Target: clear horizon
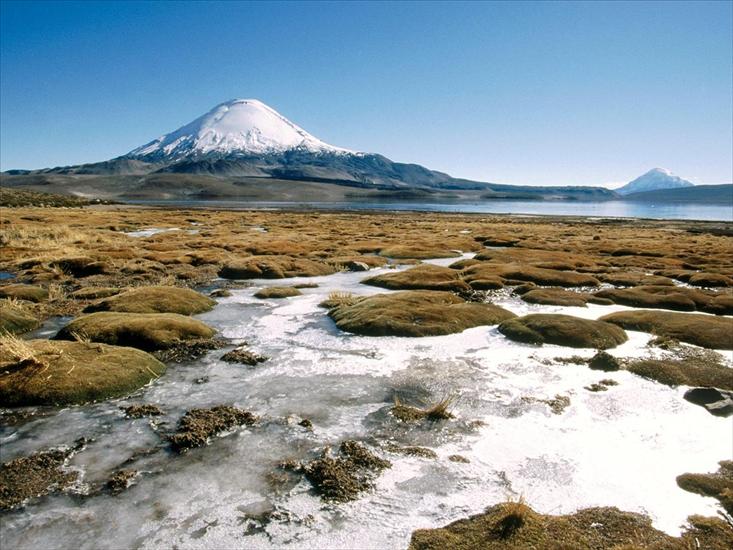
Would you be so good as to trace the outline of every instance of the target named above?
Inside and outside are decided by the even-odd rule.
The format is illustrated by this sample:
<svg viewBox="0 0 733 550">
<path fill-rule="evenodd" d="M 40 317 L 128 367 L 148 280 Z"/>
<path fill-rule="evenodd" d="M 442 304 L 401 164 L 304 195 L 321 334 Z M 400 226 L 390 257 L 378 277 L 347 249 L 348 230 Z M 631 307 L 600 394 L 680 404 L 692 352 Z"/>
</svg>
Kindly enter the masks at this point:
<svg viewBox="0 0 733 550">
<path fill-rule="evenodd" d="M 1 2 L 0 7 L 0 170 L 41 168 L 102 161 L 117 157 L 204 114 L 217 104 L 236 97 L 256 97 L 320 139 L 334 145 L 384 155 L 397 162 L 415 163 L 461 178 L 510 184 L 621 186 L 653 168 L 662 167 L 698 185 L 733 182 L 733 2 L 346 3 L 80 2 L 58 3 Z"/>
</svg>

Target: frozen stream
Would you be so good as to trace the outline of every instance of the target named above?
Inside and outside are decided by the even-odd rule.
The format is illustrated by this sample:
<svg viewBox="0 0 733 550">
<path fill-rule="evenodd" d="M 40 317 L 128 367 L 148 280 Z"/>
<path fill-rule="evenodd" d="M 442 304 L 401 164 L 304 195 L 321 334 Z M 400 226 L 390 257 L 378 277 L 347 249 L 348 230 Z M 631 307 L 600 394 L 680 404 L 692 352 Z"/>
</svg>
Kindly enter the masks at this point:
<svg viewBox="0 0 733 550">
<path fill-rule="evenodd" d="M 72 458 L 71 466 L 83 472 L 79 492 L 106 479 L 112 471 L 124 467 L 142 471 L 136 485 L 117 496 L 54 495 L 1 518 L 0 535 L 3 548 L 406 548 L 413 529 L 440 526 L 521 494 L 536 511 L 562 514 L 587 506 L 611 506 L 649 514 L 657 527 L 675 535 L 689 514 L 716 515 L 714 501 L 678 489 L 674 478 L 681 473 L 715 471 L 719 460 L 731 458 L 731 423 L 681 399 L 686 388 L 672 389 L 625 372 L 605 373 L 550 361 L 555 357 L 590 356 L 595 352 L 548 345 L 540 348 L 510 342 L 493 327 L 479 327 L 454 335 L 427 338 L 363 337 L 341 333 L 318 305 L 333 290 L 365 295 L 387 291 L 359 284 L 365 273 L 341 273 L 330 276 L 273 281 L 253 281 L 254 287 L 234 291 L 212 311 L 199 317 L 236 343 L 246 341 L 253 351 L 272 357 L 256 368 L 223 363 L 220 349 L 191 364 L 171 365 L 165 375 L 130 398 L 54 411 L 17 426 L 0 428 L 3 461 L 85 437 L 91 440 L 86 449 Z M 277 463 L 288 458 L 311 459 L 326 445 L 335 446 L 348 437 L 382 448 L 389 442 L 428 447 L 439 455 L 433 460 L 382 452 L 394 464 L 377 479 L 377 488 L 351 504 L 326 504 L 313 494 L 306 480 L 277 491 L 268 480 Z M 263 417 L 258 424 L 213 440 L 209 446 L 176 457 L 160 441 L 187 409 L 232 403 Z M 457 395 L 453 420 L 433 425 L 402 424 L 387 414 L 395 396 L 430 403 L 452 394 Z M 530 305 L 505 293 L 494 301 L 516 313 L 559 312 L 591 318 L 627 308 L 620 306 L 559 307 Z M 302 290 L 303 295 L 282 300 L 258 300 L 252 296 L 260 287 L 315 282 L 320 287 Z M 167 415 L 151 419 L 125 419 L 120 405 L 157 402 Z M 622 357 L 649 354 L 647 334 L 629 332 L 630 341 L 611 352 Z M 549 398 L 567 394 L 572 402 L 562 415 L 553 414 L 548 406 L 522 397 Z M 603 378 L 613 378 L 619 384 L 596 394 L 583 388 Z M 312 432 L 297 424 L 304 417 L 314 422 Z M 470 460 L 469 464 L 447 460 L 455 453 Z M 431 262 L 446 266 L 454 259 Z M 389 271 L 375 268 L 368 275 Z"/>
</svg>

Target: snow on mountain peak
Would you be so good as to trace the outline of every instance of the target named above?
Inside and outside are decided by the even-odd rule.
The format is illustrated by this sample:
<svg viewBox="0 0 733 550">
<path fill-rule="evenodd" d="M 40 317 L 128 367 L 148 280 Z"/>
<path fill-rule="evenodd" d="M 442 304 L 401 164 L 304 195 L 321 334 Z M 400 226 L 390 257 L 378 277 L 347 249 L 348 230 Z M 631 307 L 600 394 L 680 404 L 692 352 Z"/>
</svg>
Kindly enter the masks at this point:
<svg viewBox="0 0 733 550">
<path fill-rule="evenodd" d="M 179 158 L 189 156 L 203 156 L 211 153 L 224 154 L 246 153 L 255 154 L 278 153 L 294 149 L 302 149 L 312 152 L 350 153 L 351 151 L 330 145 L 318 139 L 299 127 L 259 100 L 253 99 L 235 99 L 220 104 L 204 115 L 184 126 L 128 153 L 128 157 L 160 156 L 168 158 Z"/>
<path fill-rule="evenodd" d="M 667 169 L 661 168 L 654 168 L 615 191 L 622 195 L 633 193 L 656 190 L 680 188 L 693 186 L 692 183 L 677 176 Z"/>
</svg>

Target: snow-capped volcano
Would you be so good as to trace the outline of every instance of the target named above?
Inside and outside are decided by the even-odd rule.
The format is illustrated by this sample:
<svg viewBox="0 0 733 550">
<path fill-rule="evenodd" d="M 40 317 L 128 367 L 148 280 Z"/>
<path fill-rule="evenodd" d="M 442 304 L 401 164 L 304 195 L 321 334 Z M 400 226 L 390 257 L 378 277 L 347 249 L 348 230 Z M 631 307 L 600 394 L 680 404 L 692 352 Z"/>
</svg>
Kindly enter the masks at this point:
<svg viewBox="0 0 733 550">
<path fill-rule="evenodd" d="M 255 99 L 235 99 L 216 106 L 212 110 L 188 124 L 147 144 L 133 150 L 125 156 L 131 158 L 150 160 L 171 160 L 216 155 L 256 155 L 281 153 L 292 150 L 298 150 L 316 153 L 353 153 L 348 150 L 330 145 L 320 140 L 287 119 L 270 107 Z"/>
<path fill-rule="evenodd" d="M 673 174 L 668 170 L 661 168 L 654 168 L 646 173 L 618 189 L 615 191 L 622 195 L 626 195 L 639 192 L 687 187 L 693 186 L 694 184 Z"/>
</svg>

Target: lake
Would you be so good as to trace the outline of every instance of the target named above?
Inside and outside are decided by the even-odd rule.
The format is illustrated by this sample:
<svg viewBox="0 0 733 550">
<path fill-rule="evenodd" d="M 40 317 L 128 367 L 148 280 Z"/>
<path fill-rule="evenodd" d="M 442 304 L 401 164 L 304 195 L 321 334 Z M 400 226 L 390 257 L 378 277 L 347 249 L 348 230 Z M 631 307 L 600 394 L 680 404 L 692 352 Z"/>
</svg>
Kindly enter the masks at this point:
<svg viewBox="0 0 733 550">
<path fill-rule="evenodd" d="M 513 214 L 564 216 L 642 218 L 658 219 L 700 220 L 733 222 L 733 205 L 709 204 L 663 203 L 658 204 L 624 201 L 583 202 L 579 201 L 538 201 L 516 200 L 428 202 L 396 201 L 292 202 L 224 200 L 198 200 L 144 201 L 128 201 L 134 204 L 191 207 L 252 208 L 295 209 L 306 208 L 336 210 L 373 210 Z"/>
</svg>

